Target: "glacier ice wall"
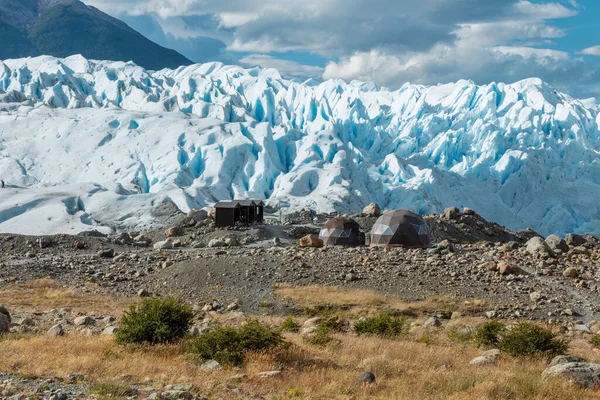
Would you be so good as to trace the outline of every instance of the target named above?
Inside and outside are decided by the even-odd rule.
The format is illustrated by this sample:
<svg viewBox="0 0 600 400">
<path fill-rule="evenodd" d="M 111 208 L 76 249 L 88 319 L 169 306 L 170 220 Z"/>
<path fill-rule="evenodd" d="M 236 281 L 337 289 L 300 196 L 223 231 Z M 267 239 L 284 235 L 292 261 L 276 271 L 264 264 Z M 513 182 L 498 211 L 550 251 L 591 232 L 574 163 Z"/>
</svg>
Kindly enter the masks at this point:
<svg viewBox="0 0 600 400">
<path fill-rule="evenodd" d="M 323 211 L 356 212 L 372 201 L 388 209 L 404 207 L 421 213 L 438 212 L 452 205 L 473 207 L 485 217 L 515 229 L 531 227 L 544 234 L 574 232 L 600 233 L 600 136 L 598 111 L 534 78 L 511 84 L 493 83 L 482 87 L 467 81 L 429 87 L 407 84 L 395 92 L 362 82 L 327 81 L 319 84 L 284 79 L 273 69 L 246 69 L 214 63 L 150 72 L 130 63 L 87 60 L 78 55 L 64 59 L 45 57 L 0 61 L 0 177 L 10 184 L 31 190 L 64 185 L 91 183 L 106 186 L 117 184 L 129 193 L 169 197 L 182 209 L 210 206 L 216 200 L 248 197 L 290 201 L 295 208 L 310 207 Z M 10 206 L 6 200 L 0 204 L 0 228 L 16 225 L 8 212 L 3 220 L 1 208 Z M 79 196 L 82 203 L 91 202 L 93 193 L 84 190 Z M 108 196 L 104 208 L 112 207 Z"/>
</svg>

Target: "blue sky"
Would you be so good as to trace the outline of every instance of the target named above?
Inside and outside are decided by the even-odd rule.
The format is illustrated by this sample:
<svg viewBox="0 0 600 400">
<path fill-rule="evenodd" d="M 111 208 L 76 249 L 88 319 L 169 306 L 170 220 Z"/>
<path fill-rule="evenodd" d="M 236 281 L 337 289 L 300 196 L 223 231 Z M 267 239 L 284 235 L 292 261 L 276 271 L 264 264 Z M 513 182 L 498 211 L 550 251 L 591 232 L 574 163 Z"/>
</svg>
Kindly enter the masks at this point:
<svg viewBox="0 0 600 400">
<path fill-rule="evenodd" d="M 277 68 L 284 77 L 329 79 L 336 78 L 372 81 L 380 85 L 398 89 L 404 83 L 434 84 L 469 79 L 481 84 L 492 82 L 512 82 L 531 77 L 539 77 L 561 90 L 578 97 L 600 96 L 600 0 L 352 0 L 226 0 L 88 0 L 87 3 L 121 19 L 143 34 L 162 45 L 175 49 L 197 62 L 217 61 Z"/>
</svg>

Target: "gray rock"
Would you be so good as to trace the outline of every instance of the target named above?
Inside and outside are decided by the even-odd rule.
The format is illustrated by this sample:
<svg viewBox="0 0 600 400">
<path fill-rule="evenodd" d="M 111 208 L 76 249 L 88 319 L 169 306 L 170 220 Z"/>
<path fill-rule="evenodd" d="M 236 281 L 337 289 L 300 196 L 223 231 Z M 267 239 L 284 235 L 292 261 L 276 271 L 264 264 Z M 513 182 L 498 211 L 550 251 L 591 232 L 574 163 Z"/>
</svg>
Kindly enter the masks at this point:
<svg viewBox="0 0 600 400">
<path fill-rule="evenodd" d="M 221 370 L 222 368 L 222 366 L 217 361 L 213 360 L 208 360 L 201 365 L 200 368 L 201 369 L 205 371 L 212 371 Z"/>
<path fill-rule="evenodd" d="M 568 246 L 571 246 L 576 247 L 581 246 L 587 243 L 587 239 L 584 237 L 580 235 L 574 234 L 567 234 L 565 238 L 565 241 Z"/>
<path fill-rule="evenodd" d="M 137 295 L 140 297 L 146 297 L 150 296 L 150 292 L 147 290 L 143 288 L 137 292 Z"/>
<path fill-rule="evenodd" d="M 0 314 L 4 314 L 7 318 L 9 323 L 12 322 L 11 317 L 11 316 L 8 310 L 5 306 L 4 304 L 0 304 Z"/>
<path fill-rule="evenodd" d="M 436 317 L 431 317 L 422 325 L 427 328 L 434 327 L 438 327 L 442 325 L 441 321 Z"/>
<path fill-rule="evenodd" d="M 52 239 L 49 237 L 44 236 L 37 239 L 37 244 L 38 244 L 40 248 L 45 248 L 49 247 L 52 243 Z"/>
<path fill-rule="evenodd" d="M 552 251 L 557 252 L 559 251 L 563 253 L 567 253 L 569 250 L 569 246 L 564 239 L 556 235 L 551 235 L 547 237 L 545 241 L 548 246 Z"/>
<path fill-rule="evenodd" d="M 112 258 L 115 256 L 115 252 L 114 249 L 110 248 L 106 248 L 98 251 L 97 255 L 103 258 Z"/>
<path fill-rule="evenodd" d="M 78 317 L 73 320 L 73 324 L 77 326 L 85 326 L 90 325 L 94 323 L 94 319 L 88 316 L 82 316 Z"/>
<path fill-rule="evenodd" d="M 119 330 L 119 328 L 114 326 L 109 326 L 105 328 L 102 333 L 106 335 L 115 335 Z"/>
<path fill-rule="evenodd" d="M 453 220 L 458 219 L 460 215 L 460 210 L 456 207 L 450 207 L 445 209 L 444 214 L 446 219 Z"/>
<path fill-rule="evenodd" d="M 10 328 L 10 324 L 6 315 L 2 314 L 0 314 L 0 334 L 7 333 L 8 333 Z"/>
<path fill-rule="evenodd" d="M 379 217 L 381 214 L 381 210 L 379 206 L 375 203 L 372 203 L 368 205 L 363 209 L 363 214 L 365 214 L 371 217 Z"/>
<path fill-rule="evenodd" d="M 193 397 L 191 393 L 186 391 L 171 390 L 169 391 L 165 391 L 160 394 L 159 398 L 163 400 L 191 400 Z"/>
<path fill-rule="evenodd" d="M 594 389 L 600 387 L 600 364 L 596 364 L 581 362 L 572 362 L 568 363 L 560 364 L 550 367 L 543 371 L 542 376 L 546 378 L 557 376 L 561 376 L 577 384 L 582 387 Z"/>
<path fill-rule="evenodd" d="M 474 358 L 470 361 L 470 365 L 476 366 L 480 366 L 491 365 L 495 364 L 497 361 L 496 357 L 483 356 L 479 356 Z"/>
<path fill-rule="evenodd" d="M 58 324 L 52 327 L 47 331 L 47 335 L 53 337 L 61 336 L 65 333 L 64 332 L 62 325 Z"/>
<path fill-rule="evenodd" d="M 359 383 L 369 384 L 373 384 L 376 382 L 376 378 L 374 374 L 371 372 L 364 372 L 359 375 L 358 380 Z"/>
<path fill-rule="evenodd" d="M 174 248 L 172 241 L 170 239 L 166 239 L 168 240 L 158 242 L 154 244 L 153 248 L 156 250 L 169 250 Z"/>
<path fill-rule="evenodd" d="M 566 355 L 560 355 L 553 358 L 548 367 L 553 367 L 559 365 L 571 363 L 581 362 L 585 361 L 582 359 Z"/>
<path fill-rule="evenodd" d="M 270 371 L 260 372 L 256 374 L 257 377 L 262 378 L 270 378 L 279 376 L 283 373 L 281 372 L 283 371 L 277 370 L 273 371 Z"/>
<path fill-rule="evenodd" d="M 550 248 L 543 238 L 539 237 L 540 236 L 535 236 L 529 240 L 526 244 L 526 248 L 528 253 L 535 255 L 545 253 L 551 254 Z"/>
<path fill-rule="evenodd" d="M 576 278 L 580 275 L 579 274 L 576 268 L 572 267 L 569 267 L 571 268 L 567 268 L 563 273 L 564 278 L 565 277 L 572 278 Z"/>
<path fill-rule="evenodd" d="M 539 292 L 531 292 L 529 296 L 531 301 L 533 302 L 537 302 L 542 299 L 543 295 Z"/>
<path fill-rule="evenodd" d="M 227 245 L 225 242 L 225 240 L 221 238 L 214 238 L 216 239 L 212 239 L 208 244 L 208 247 L 211 248 L 222 247 L 226 247 Z"/>
</svg>

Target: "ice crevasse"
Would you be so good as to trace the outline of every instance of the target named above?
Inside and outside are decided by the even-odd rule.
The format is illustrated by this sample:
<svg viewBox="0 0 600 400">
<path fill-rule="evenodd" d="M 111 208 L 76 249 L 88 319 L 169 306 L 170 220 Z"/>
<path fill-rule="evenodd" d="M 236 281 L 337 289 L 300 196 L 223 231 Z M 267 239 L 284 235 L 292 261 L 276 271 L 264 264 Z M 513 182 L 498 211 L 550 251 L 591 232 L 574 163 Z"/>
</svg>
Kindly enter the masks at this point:
<svg viewBox="0 0 600 400">
<path fill-rule="evenodd" d="M 284 199 L 295 208 L 308 207 L 319 211 L 358 212 L 372 201 L 387 209 L 407 208 L 420 213 L 439 212 L 448 206 L 468 206 L 490 219 L 514 229 L 533 228 L 542 234 L 576 232 L 600 233 L 600 122 L 596 106 L 561 93 L 536 78 L 509 84 L 496 83 L 480 86 L 467 81 L 435 86 L 406 84 L 396 91 L 361 82 L 285 80 L 273 69 L 247 68 L 211 63 L 151 72 L 130 63 L 88 60 L 78 55 L 64 59 L 44 57 L 0 61 L 0 177 L 11 185 L 0 198 L 0 231 L 21 232 L 34 217 L 38 228 L 46 232 L 87 230 L 92 225 L 109 229 L 144 227 L 152 220 L 152 208 L 168 199 L 183 210 L 210 206 L 217 200 L 248 197 L 265 199 L 272 204 Z"/>
</svg>

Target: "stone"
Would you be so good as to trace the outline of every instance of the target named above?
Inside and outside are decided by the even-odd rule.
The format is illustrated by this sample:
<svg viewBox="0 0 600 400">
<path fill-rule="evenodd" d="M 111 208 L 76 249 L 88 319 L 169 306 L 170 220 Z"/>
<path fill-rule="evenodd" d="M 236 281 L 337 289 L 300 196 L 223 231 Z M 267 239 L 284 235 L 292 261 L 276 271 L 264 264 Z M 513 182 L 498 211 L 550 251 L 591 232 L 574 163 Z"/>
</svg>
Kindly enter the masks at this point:
<svg viewBox="0 0 600 400">
<path fill-rule="evenodd" d="M 204 222 L 208 217 L 208 212 L 205 210 L 199 210 L 193 209 L 188 213 L 187 218 L 192 220 L 196 222 Z"/>
<path fill-rule="evenodd" d="M 497 317 L 497 312 L 492 310 L 490 311 L 485 312 L 485 314 L 488 319 L 492 319 Z"/>
<path fill-rule="evenodd" d="M 244 374 L 237 374 L 227 378 L 227 381 L 233 382 L 242 381 L 248 379 L 248 375 Z"/>
<path fill-rule="evenodd" d="M 216 238 L 209 241 L 208 246 L 210 248 L 224 247 L 227 247 L 227 244 L 226 244 L 224 239 L 220 238 Z"/>
<path fill-rule="evenodd" d="M 315 327 L 319 325 L 321 321 L 321 318 L 319 317 L 316 317 L 308 319 L 302 324 L 302 328 L 310 328 Z"/>
<path fill-rule="evenodd" d="M 216 208 L 213 208 L 209 213 L 209 217 L 214 220 L 216 220 Z"/>
<path fill-rule="evenodd" d="M 572 267 L 569 267 L 563 272 L 563 276 L 569 278 L 576 278 L 580 275 L 579 274 L 576 268 Z"/>
<path fill-rule="evenodd" d="M 260 372 L 256 374 L 257 377 L 262 378 L 269 378 L 276 377 L 282 375 L 282 371 L 280 370 L 276 370 L 274 371 L 270 371 Z"/>
<path fill-rule="evenodd" d="M 170 239 L 166 239 L 168 240 L 158 242 L 154 244 L 153 248 L 156 250 L 168 250 L 173 249 L 173 244 L 171 240 Z"/>
<path fill-rule="evenodd" d="M 6 315 L 0 313 L 0 334 L 7 333 L 9 332 L 10 327 L 10 323 Z"/>
<path fill-rule="evenodd" d="M 531 301 L 533 302 L 537 302 L 541 300 L 543 296 L 540 292 L 531 292 L 529 296 Z"/>
<path fill-rule="evenodd" d="M 11 316 L 8 310 L 4 304 L 0 304 L 0 314 L 4 314 L 6 316 L 9 323 L 12 322 L 11 317 Z"/>
<path fill-rule="evenodd" d="M 548 246 L 552 251 L 557 252 L 567 253 L 569 250 L 569 246 L 564 239 L 556 235 L 551 235 L 547 237 L 545 241 Z"/>
<path fill-rule="evenodd" d="M 374 374 L 371 372 L 364 372 L 359 375 L 358 380 L 359 383 L 368 384 L 373 384 L 376 382 L 376 378 Z"/>
<path fill-rule="evenodd" d="M 502 275 L 509 275 L 516 274 L 517 270 L 509 264 L 505 262 L 502 261 L 497 264 L 498 270 L 498 272 Z"/>
<path fill-rule="evenodd" d="M 436 317 L 430 317 L 423 325 L 423 327 L 429 328 L 432 327 L 438 327 L 442 325 L 441 321 Z"/>
<path fill-rule="evenodd" d="M 52 239 L 48 237 L 44 236 L 42 237 L 41 237 L 36 240 L 36 244 L 41 248 L 46 248 L 52 245 Z"/>
<path fill-rule="evenodd" d="M 159 397 L 162 400 L 189 400 L 193 399 L 193 395 L 189 392 L 187 391 L 169 390 L 161 393 Z"/>
<path fill-rule="evenodd" d="M 565 238 L 565 243 L 569 246 L 575 247 L 582 246 L 587 243 L 587 241 L 583 236 L 575 234 L 567 234 Z"/>
<path fill-rule="evenodd" d="M 528 253 L 532 255 L 536 255 L 544 253 L 551 254 L 550 248 L 543 238 L 539 237 L 540 236 L 535 236 L 529 240 L 526 244 L 526 248 Z"/>
<path fill-rule="evenodd" d="M 472 215 L 477 215 L 475 211 L 473 209 L 466 207 L 464 207 L 463 210 L 463 214 L 465 215 L 474 216 Z"/>
<path fill-rule="evenodd" d="M 481 356 L 479 356 L 474 358 L 470 361 L 470 365 L 476 366 L 480 366 L 491 365 L 496 364 L 497 360 L 495 357 Z"/>
<path fill-rule="evenodd" d="M 209 360 L 205 362 L 199 367 L 204 371 L 212 371 L 221 370 L 222 368 L 222 366 L 217 361 L 213 360 Z"/>
<path fill-rule="evenodd" d="M 109 326 L 105 328 L 102 333 L 105 335 L 115 335 L 119 330 L 119 328 L 114 326 Z"/>
<path fill-rule="evenodd" d="M 365 214 L 371 217 L 377 217 L 381 216 L 381 210 L 379 206 L 375 203 L 372 203 L 368 205 L 363 209 L 363 214 Z"/>
<path fill-rule="evenodd" d="M 569 363 L 560 364 L 550 367 L 543 371 L 542 377 L 547 378 L 557 376 L 561 376 L 571 381 L 584 388 L 594 389 L 600 387 L 600 364 L 587 363 L 583 362 L 571 362 Z"/>
<path fill-rule="evenodd" d="M 436 247 L 440 250 L 446 250 L 451 252 L 455 252 L 455 248 L 453 244 L 449 241 L 448 240 L 444 240 L 440 242 L 439 242 Z"/>
<path fill-rule="evenodd" d="M 445 209 L 444 214 L 445 218 L 449 220 L 455 220 L 459 218 L 460 214 L 460 210 L 456 207 L 450 207 Z"/>
<path fill-rule="evenodd" d="M 149 291 L 143 288 L 137 292 L 137 296 L 140 297 L 148 297 L 152 294 Z"/>
<path fill-rule="evenodd" d="M 565 364 L 577 362 L 585 362 L 582 359 L 566 355 L 560 355 L 553 358 L 548 367 L 553 367 L 553 366 Z"/>
<path fill-rule="evenodd" d="M 80 241 L 75 241 L 74 243 L 74 247 L 77 249 L 85 249 L 86 245 L 84 242 Z"/>
<path fill-rule="evenodd" d="M 114 249 L 110 248 L 106 248 L 99 250 L 97 254 L 99 257 L 106 258 L 112 258 L 115 256 L 115 252 Z"/>
<path fill-rule="evenodd" d="M 490 261 L 489 262 L 485 262 L 481 264 L 480 264 L 478 268 L 481 269 L 496 272 L 494 271 L 498 271 L 498 266 L 496 262 Z"/>
<path fill-rule="evenodd" d="M 57 324 L 50 328 L 46 333 L 48 336 L 55 337 L 61 336 L 65 333 L 61 324 Z"/>
<path fill-rule="evenodd" d="M 300 239 L 300 247 L 309 248 L 322 248 L 324 244 L 322 239 L 319 238 L 318 235 L 314 234 L 310 234 Z"/>
<path fill-rule="evenodd" d="M 82 316 L 78 317 L 73 320 L 73 324 L 76 326 L 85 326 L 90 325 L 94 323 L 94 319 L 88 316 Z"/>
<path fill-rule="evenodd" d="M 184 229 L 178 226 L 174 226 L 176 227 L 171 227 L 166 230 L 165 232 L 165 236 L 168 238 L 183 236 L 185 233 Z"/>
</svg>

